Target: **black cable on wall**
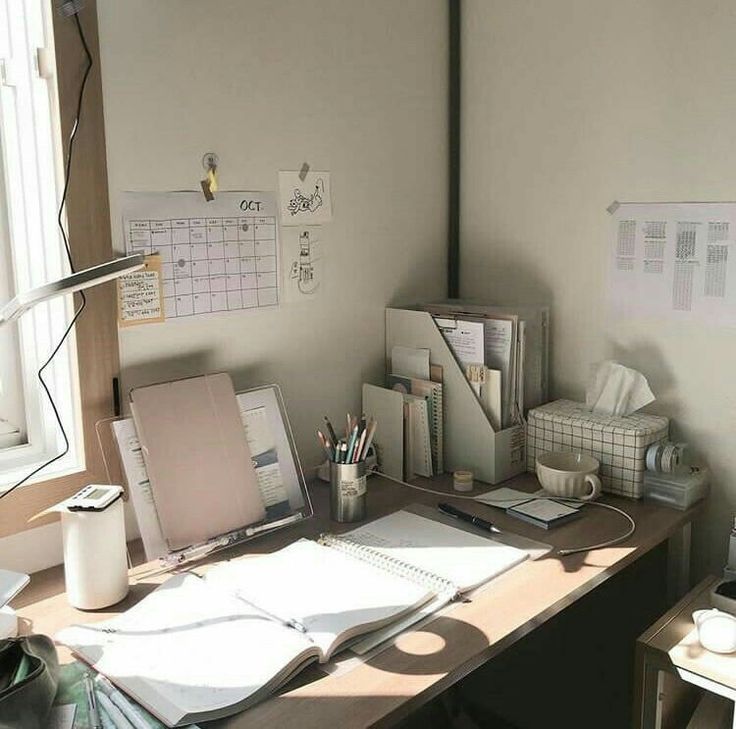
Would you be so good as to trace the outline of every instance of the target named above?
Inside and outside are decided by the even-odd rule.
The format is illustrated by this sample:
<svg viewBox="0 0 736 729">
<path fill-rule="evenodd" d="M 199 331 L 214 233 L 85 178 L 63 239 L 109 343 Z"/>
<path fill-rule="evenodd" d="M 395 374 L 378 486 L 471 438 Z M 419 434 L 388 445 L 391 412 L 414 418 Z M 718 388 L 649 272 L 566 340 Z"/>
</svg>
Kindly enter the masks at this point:
<svg viewBox="0 0 736 729">
<path fill-rule="evenodd" d="M 460 293 L 460 130 L 461 78 L 461 0 L 448 0 L 449 27 L 448 110 L 448 241 L 447 293 L 449 298 L 458 298 Z"/>
</svg>

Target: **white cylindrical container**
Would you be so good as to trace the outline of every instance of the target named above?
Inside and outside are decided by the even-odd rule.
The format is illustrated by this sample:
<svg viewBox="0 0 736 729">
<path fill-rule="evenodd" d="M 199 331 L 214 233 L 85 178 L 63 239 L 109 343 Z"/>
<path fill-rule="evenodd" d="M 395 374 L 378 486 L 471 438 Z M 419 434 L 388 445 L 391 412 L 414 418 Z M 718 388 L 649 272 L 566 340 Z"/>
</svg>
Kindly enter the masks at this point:
<svg viewBox="0 0 736 729">
<path fill-rule="evenodd" d="M 94 610 L 112 605 L 122 600 L 127 594 L 129 589 L 123 503 L 122 499 L 118 499 L 102 511 L 74 511 L 62 510 L 61 515 L 63 538 L 64 562 L 67 597 L 72 606 L 84 610 Z"/>
</svg>

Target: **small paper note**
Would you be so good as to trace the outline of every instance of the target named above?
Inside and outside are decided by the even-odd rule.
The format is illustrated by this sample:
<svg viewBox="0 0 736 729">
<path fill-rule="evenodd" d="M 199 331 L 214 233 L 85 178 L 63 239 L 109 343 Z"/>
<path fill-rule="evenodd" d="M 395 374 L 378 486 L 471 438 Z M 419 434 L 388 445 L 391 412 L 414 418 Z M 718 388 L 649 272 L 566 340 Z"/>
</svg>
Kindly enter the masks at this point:
<svg viewBox="0 0 736 729">
<path fill-rule="evenodd" d="M 161 282 L 161 256 L 157 254 L 145 256 L 145 267 L 139 270 L 121 277 L 117 282 L 118 302 L 118 326 L 124 327 L 142 324 L 164 322 L 163 292 Z"/>
</svg>

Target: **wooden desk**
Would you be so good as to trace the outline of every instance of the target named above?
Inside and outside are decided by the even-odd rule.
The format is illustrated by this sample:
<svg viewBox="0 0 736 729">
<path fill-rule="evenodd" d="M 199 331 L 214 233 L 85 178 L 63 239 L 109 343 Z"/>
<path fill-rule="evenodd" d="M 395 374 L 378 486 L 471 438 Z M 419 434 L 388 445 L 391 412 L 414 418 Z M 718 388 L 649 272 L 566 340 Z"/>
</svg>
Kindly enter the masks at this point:
<svg viewBox="0 0 736 729">
<path fill-rule="evenodd" d="M 611 548 L 559 558 L 553 554 L 536 561 L 528 561 L 496 579 L 471 602 L 456 605 L 448 615 L 438 617 L 420 630 L 408 633 L 370 661 L 343 675 L 323 677 L 290 690 L 218 725 L 230 729 L 339 727 L 343 729 L 390 725 L 433 698 L 634 561 L 688 526 L 700 507 L 681 512 L 650 504 L 606 496 L 603 501 L 622 507 L 636 520 L 637 529 L 627 542 Z M 29 630 L 50 634 L 71 623 L 92 622 L 125 610 L 166 578 L 141 576 L 152 567 L 146 564 L 133 570 L 130 596 L 118 606 L 101 612 L 80 612 L 70 607 L 64 598 L 62 571 L 58 568 L 39 573 L 15 603 Z M 491 514 L 498 527 L 564 548 L 606 540 L 620 534 L 627 524 L 623 518 L 607 510 L 586 506 L 583 517 L 547 533 L 475 502 L 457 500 L 457 506 L 487 517 Z M 352 525 L 339 525 L 329 521 L 328 486 L 320 483 L 310 487 L 316 513 L 315 518 L 287 530 L 257 540 L 240 549 L 218 555 L 218 559 L 272 551 L 299 537 L 313 537 L 324 531 L 347 531 Z M 368 516 L 372 519 L 411 503 L 437 504 L 439 497 L 374 477 L 369 480 Z M 530 491 L 539 487 L 534 476 L 524 475 L 505 484 Z M 421 483 L 452 494 L 449 479 Z M 62 651 L 62 661 L 70 657 Z"/>
</svg>

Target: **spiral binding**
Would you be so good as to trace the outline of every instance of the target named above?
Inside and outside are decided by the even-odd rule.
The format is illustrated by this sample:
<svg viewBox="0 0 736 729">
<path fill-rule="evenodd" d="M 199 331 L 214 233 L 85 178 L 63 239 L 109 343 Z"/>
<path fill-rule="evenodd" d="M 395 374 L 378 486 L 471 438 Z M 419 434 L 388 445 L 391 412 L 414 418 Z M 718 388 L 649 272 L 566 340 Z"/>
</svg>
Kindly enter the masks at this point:
<svg viewBox="0 0 736 729">
<path fill-rule="evenodd" d="M 345 536 L 340 536 L 322 533 L 318 541 L 322 545 L 337 549 L 370 564 L 377 566 L 391 573 L 410 580 L 440 595 L 449 594 L 452 600 L 460 599 L 460 591 L 454 583 L 429 571 L 403 561 L 397 558 L 379 552 L 365 544 Z"/>
</svg>

